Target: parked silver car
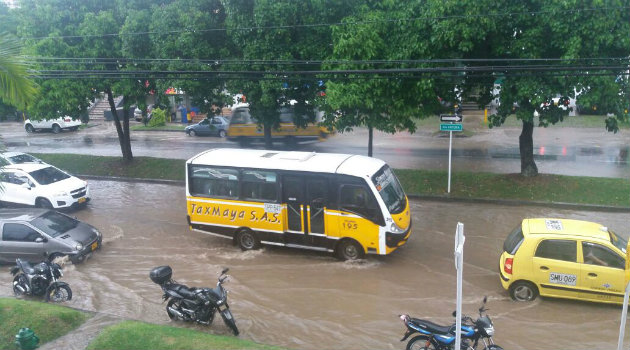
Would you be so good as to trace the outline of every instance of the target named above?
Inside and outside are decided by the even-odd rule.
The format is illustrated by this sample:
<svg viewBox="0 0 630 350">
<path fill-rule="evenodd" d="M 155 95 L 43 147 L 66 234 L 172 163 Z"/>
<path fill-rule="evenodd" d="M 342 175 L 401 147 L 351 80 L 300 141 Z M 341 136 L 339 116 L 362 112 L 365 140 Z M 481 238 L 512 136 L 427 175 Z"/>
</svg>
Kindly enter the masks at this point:
<svg viewBox="0 0 630 350">
<path fill-rule="evenodd" d="M 47 259 L 51 260 L 57 257 L 68 256 L 73 263 L 82 262 L 96 250 L 101 248 L 102 242 L 102 234 L 94 227 L 71 217 L 53 210 L 23 208 L 19 209 L 6 209 L 0 210 L 0 262 L 13 263 L 19 258 L 35 263 Z"/>
</svg>

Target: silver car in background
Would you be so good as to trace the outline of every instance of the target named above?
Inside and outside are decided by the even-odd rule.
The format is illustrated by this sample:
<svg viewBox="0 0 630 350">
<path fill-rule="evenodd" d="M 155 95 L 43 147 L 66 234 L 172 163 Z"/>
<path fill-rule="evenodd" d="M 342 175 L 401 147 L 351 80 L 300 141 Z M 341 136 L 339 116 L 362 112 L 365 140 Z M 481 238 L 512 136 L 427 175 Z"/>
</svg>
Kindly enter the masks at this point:
<svg viewBox="0 0 630 350">
<path fill-rule="evenodd" d="M 93 226 L 66 215 L 53 210 L 22 208 L 20 209 L 6 209 L 0 210 L 0 262 L 7 263 L 15 263 L 17 258 L 23 259 L 33 263 L 40 262 L 47 259 L 51 260 L 58 257 L 68 256 L 73 263 L 82 262 L 96 250 L 100 249 L 102 244 L 102 234 Z"/>
</svg>

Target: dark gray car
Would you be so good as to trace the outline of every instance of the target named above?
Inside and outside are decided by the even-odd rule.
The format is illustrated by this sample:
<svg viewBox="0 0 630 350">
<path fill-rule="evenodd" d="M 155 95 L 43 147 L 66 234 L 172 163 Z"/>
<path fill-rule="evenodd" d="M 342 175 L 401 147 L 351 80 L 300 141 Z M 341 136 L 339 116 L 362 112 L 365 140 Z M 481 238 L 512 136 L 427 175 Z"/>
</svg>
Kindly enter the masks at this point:
<svg viewBox="0 0 630 350">
<path fill-rule="evenodd" d="M 0 210 L 0 262 L 14 263 L 17 258 L 25 259 L 30 262 L 39 262 L 45 259 L 52 259 L 63 256 L 68 256 L 74 264 L 82 261 L 102 246 L 102 235 L 95 227 L 53 210 L 41 209 L 19 208 L 21 209 L 8 209 Z"/>
<path fill-rule="evenodd" d="M 228 130 L 229 122 L 224 117 L 218 116 L 207 118 L 196 124 L 190 125 L 185 128 L 186 134 L 190 136 L 213 135 L 218 136 L 222 138 L 226 136 L 227 128 Z"/>
</svg>

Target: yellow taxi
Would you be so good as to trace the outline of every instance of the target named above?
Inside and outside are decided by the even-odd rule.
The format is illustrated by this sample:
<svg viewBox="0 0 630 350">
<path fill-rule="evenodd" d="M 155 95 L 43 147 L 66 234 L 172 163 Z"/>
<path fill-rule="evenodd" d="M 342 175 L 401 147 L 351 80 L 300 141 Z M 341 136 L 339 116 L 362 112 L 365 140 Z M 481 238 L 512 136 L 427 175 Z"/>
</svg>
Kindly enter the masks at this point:
<svg viewBox="0 0 630 350">
<path fill-rule="evenodd" d="M 524 220 L 509 234 L 504 243 L 499 263 L 501 284 L 509 293 L 512 299 L 519 301 L 532 301 L 538 296 L 585 300 L 608 303 L 622 303 L 625 287 L 630 278 L 630 270 L 627 241 L 606 227 L 596 223 L 577 220 L 549 218 L 530 218 Z"/>
</svg>

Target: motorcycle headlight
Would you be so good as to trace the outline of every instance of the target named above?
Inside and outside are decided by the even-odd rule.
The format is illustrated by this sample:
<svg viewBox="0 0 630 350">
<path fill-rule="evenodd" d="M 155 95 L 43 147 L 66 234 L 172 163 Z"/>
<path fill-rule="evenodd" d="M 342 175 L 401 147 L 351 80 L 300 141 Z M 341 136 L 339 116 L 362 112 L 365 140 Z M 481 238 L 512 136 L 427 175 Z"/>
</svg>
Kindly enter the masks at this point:
<svg viewBox="0 0 630 350">
<path fill-rule="evenodd" d="M 495 327 L 491 326 L 483 329 L 485 330 L 485 331 L 488 336 L 493 336 L 494 334 L 494 328 Z"/>
<path fill-rule="evenodd" d="M 76 250 L 79 251 L 83 249 L 83 245 L 80 243 L 78 243 L 75 247 Z"/>
<path fill-rule="evenodd" d="M 392 224 L 390 226 L 390 232 L 397 234 L 401 234 L 405 232 L 405 230 L 404 230 L 398 226 L 394 223 L 392 221 Z"/>
</svg>

